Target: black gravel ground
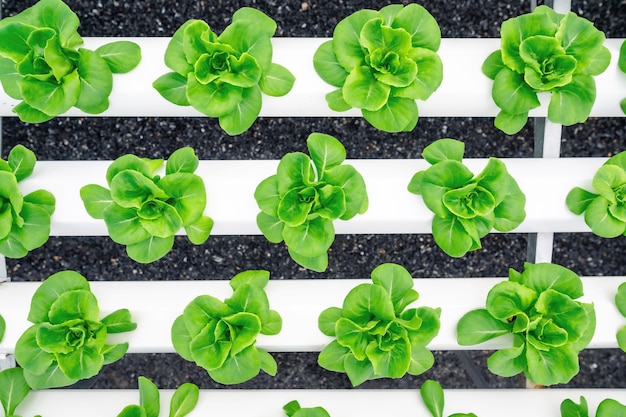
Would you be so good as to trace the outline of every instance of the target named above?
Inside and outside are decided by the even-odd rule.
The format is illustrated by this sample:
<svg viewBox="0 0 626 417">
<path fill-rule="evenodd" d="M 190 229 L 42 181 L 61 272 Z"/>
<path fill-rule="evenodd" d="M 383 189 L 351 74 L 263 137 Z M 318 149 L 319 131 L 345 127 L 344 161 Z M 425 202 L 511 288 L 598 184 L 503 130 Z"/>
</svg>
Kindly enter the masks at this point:
<svg viewBox="0 0 626 417">
<path fill-rule="evenodd" d="M 181 146 L 192 146 L 202 159 L 278 159 L 287 152 L 305 150 L 305 138 L 314 131 L 332 134 L 345 144 L 349 158 L 418 158 L 425 145 L 444 136 L 466 141 L 466 157 L 533 157 L 534 131 L 532 120 L 518 135 L 506 136 L 493 127 L 493 118 L 422 118 L 413 132 L 394 134 L 379 132 L 359 118 L 320 119 L 316 118 L 261 118 L 244 134 L 233 138 L 224 134 L 214 119 L 195 118 L 61 118 L 39 125 L 27 125 L 14 118 L 2 119 L 2 156 L 19 142 L 34 150 L 41 160 L 114 159 L 127 152 L 147 157 L 166 157 Z M 283 248 L 268 243 L 262 236 L 214 236 L 201 246 L 190 245 L 185 238 L 177 238 L 174 249 L 165 258 L 150 265 L 141 265 L 129 260 L 122 247 L 103 237 L 53 238 L 44 246 L 21 260 L 7 260 L 9 275 L 15 280 L 41 280 L 58 270 L 75 269 L 91 280 L 151 280 L 228 279 L 240 270 L 263 268 L 271 271 L 272 279 L 315 278 L 364 278 L 381 262 L 396 262 L 408 268 L 414 277 L 505 276 L 510 268 L 520 270 L 526 257 L 527 236 L 515 233 L 490 235 L 483 240 L 484 248 L 457 260 L 446 256 L 433 242 L 431 235 L 339 235 L 331 249 L 329 270 L 321 275 L 297 267 Z M 218 33 L 229 23 L 233 12 L 244 5 L 259 8 L 277 21 L 277 36 L 330 37 L 337 22 L 360 8 L 378 9 L 390 1 L 340 0 L 335 1 L 213 0 L 177 1 L 67 0 L 67 4 L 77 13 L 82 22 L 79 32 L 84 36 L 170 36 L 188 18 L 204 19 Z M 439 22 L 443 37 L 498 37 L 500 24 L 508 18 L 530 11 L 531 0 L 477 2 L 469 0 L 443 2 L 431 0 L 421 2 Z M 173 354 L 132 355 L 104 369 L 93 385 L 98 388 L 135 388 L 137 375 L 145 375 L 164 388 L 174 388 L 183 382 L 193 382 L 203 388 L 224 388 L 210 380 L 205 371 Z M 490 352 L 473 351 L 465 352 L 436 352 L 436 365 L 423 376 L 363 383 L 362 388 L 418 388 L 425 379 L 437 379 L 445 388 L 514 387 L 524 383 L 520 378 L 498 378 L 487 372 L 485 361 Z M 588 233 L 556 235 L 553 261 L 584 275 L 626 275 L 623 259 L 626 239 L 600 239 Z M 275 378 L 262 375 L 236 388 L 349 388 L 347 377 L 319 369 L 314 353 L 275 354 L 279 371 Z M 609 156 L 624 150 L 626 119 L 604 118 L 563 129 L 562 156 Z M 580 373 L 567 387 L 626 387 L 626 355 L 615 349 L 582 351 Z M 610 37 L 626 37 L 626 2 L 622 0 L 596 1 L 572 1 L 573 10 L 592 21 Z M 8 17 L 33 4 L 34 0 L 1 0 L 2 14 Z"/>
</svg>

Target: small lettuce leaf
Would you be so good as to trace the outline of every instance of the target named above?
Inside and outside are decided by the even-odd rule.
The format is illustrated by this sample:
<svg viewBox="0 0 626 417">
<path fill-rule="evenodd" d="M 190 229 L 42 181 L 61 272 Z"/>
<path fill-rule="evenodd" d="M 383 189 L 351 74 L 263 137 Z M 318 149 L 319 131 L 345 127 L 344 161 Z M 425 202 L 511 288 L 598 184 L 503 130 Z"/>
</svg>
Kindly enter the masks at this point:
<svg viewBox="0 0 626 417">
<path fill-rule="evenodd" d="M 421 155 L 432 164 L 428 169 L 415 173 L 406 188 L 413 194 L 422 195 L 425 206 L 435 214 L 432 223 L 433 238 L 440 248 L 450 256 L 461 257 L 469 251 L 481 248 L 480 239 L 490 232 L 492 228 L 501 231 L 509 231 L 515 229 L 525 218 L 525 196 L 514 179 L 508 172 L 505 165 L 496 158 L 490 158 L 487 165 L 481 173 L 474 175 L 462 162 L 464 145 L 455 139 L 440 139 L 425 148 Z"/>
<path fill-rule="evenodd" d="M 102 46 L 95 51 L 79 48 L 83 41 L 77 31 L 79 20 L 76 14 L 60 0 L 41 0 L 31 7 L 13 16 L 3 19 L 0 25 L 0 35 L 4 41 L 0 49 L 0 80 L 8 95 L 22 101 L 13 109 L 23 122 L 41 123 L 64 113 L 74 106 L 88 113 L 101 113 L 109 107 L 108 99 L 112 86 L 112 74 L 131 71 L 139 62 L 141 58 L 140 46 L 128 41 L 114 42 Z"/>
<path fill-rule="evenodd" d="M 105 363 L 111 363 L 121 358 L 128 348 L 128 343 L 113 345 L 106 344 L 108 328 L 112 334 L 136 329 L 136 324 L 131 321 L 130 313 L 125 309 L 116 311 L 100 321 L 98 303 L 86 279 L 75 271 L 62 271 L 47 278 L 34 293 L 28 318 L 34 324 L 25 331 L 18 340 L 15 350 L 16 360 L 23 369 L 26 380 L 33 389 L 60 387 L 69 385 L 81 379 L 89 378 L 97 374 Z"/>
<path fill-rule="evenodd" d="M 276 174 L 261 181 L 255 190 L 254 196 L 261 211 L 257 216 L 257 225 L 266 238 L 274 244 L 284 241 L 293 260 L 304 267 L 317 271 L 324 271 L 328 265 L 328 250 L 334 241 L 335 233 L 333 220 L 338 219 L 347 220 L 366 211 L 368 204 L 368 200 L 364 180 L 352 165 L 343 164 L 346 158 L 346 151 L 341 143 L 331 136 L 319 133 L 313 133 L 306 139 L 310 157 L 302 152 L 287 153 L 279 162 Z"/>
<path fill-rule="evenodd" d="M 144 263 L 152 262 L 165 256 L 172 248 L 174 241 L 174 235 L 183 227 L 193 244 L 203 244 L 210 235 L 213 225 L 213 220 L 204 214 L 206 203 L 206 192 L 203 179 L 194 173 L 200 163 L 193 149 L 185 146 L 174 152 L 166 163 L 164 176 L 155 175 L 156 170 L 163 165 L 163 160 L 142 158 L 129 154 L 121 157 L 112 162 L 107 170 L 106 179 L 110 189 L 96 184 L 89 184 L 81 188 L 80 193 L 85 208 L 90 216 L 104 220 L 111 239 L 118 243 L 125 245 L 129 256 L 136 261 Z"/>
<path fill-rule="evenodd" d="M 509 280 L 498 283 L 490 291 L 487 297 L 486 309 L 473 310 L 462 317 L 457 326 L 457 341 L 463 345 L 476 344 L 504 334 L 513 334 L 513 347 L 497 350 L 488 360 L 489 371 L 507 378 L 523 372 L 528 379 L 536 384 L 547 385 L 566 383 L 579 372 L 578 352 L 587 346 L 595 330 L 596 318 L 592 304 L 576 301 L 583 295 L 581 278 L 573 272 L 561 266 L 547 263 L 535 264 L 527 263 L 523 272 L 511 271 Z"/>
<path fill-rule="evenodd" d="M 584 122 L 589 115 L 596 97 L 595 83 L 593 77 L 605 71 L 610 62 L 610 53 L 604 45 L 605 35 L 589 21 L 571 12 L 564 14 L 557 13 L 547 6 L 539 6 L 530 13 L 506 20 L 501 27 L 501 48 L 488 56 L 482 67 L 483 73 L 493 81 L 492 96 L 496 104 L 501 110 L 495 121 L 495 126 L 509 135 L 520 131 L 526 123 L 528 111 L 539 106 L 537 92 L 547 92 L 552 95 L 548 109 L 548 119 L 555 123 L 566 125 Z"/>
<path fill-rule="evenodd" d="M 233 294 L 223 302 L 209 295 L 198 296 L 187 305 L 182 315 L 175 320 L 171 332 L 172 342 L 177 352 L 186 360 L 193 361 L 199 366 L 203 367 L 214 380 L 223 384 L 238 384 L 253 378 L 262 370 L 272 375 L 276 373 L 276 364 L 271 355 L 255 346 L 258 334 L 277 334 L 282 326 L 282 320 L 279 314 L 269 308 L 269 301 L 264 289 L 269 281 L 269 273 L 265 271 L 245 271 L 232 278 L 231 283 Z"/>
<path fill-rule="evenodd" d="M 418 119 L 417 99 L 426 100 L 441 84 L 443 76 L 442 62 L 437 53 L 442 38 L 436 21 L 425 8 L 415 3 L 406 6 L 394 5 L 385 7 L 378 11 L 366 9 L 351 14 L 336 25 L 332 40 L 323 43 L 315 53 L 313 61 L 315 70 L 322 79 L 331 85 L 339 88 L 326 97 L 330 108 L 336 111 L 344 111 L 353 107 L 361 109 L 364 118 L 376 128 L 391 132 L 410 131 L 415 127 Z"/>
<path fill-rule="evenodd" d="M 186 22 L 177 30 L 168 45 L 165 54 L 165 64 L 175 72 L 163 75 L 153 82 L 153 87 L 167 100 L 177 105 L 186 106 L 190 105 L 205 115 L 219 118 L 220 127 L 232 137 L 248 130 L 259 115 L 262 105 L 262 93 L 277 97 L 286 95 L 292 89 L 295 79 L 289 70 L 278 64 L 272 62 L 272 49 L 271 38 L 276 30 L 276 24 L 270 17 L 253 8 L 243 7 L 234 13 L 232 22 L 219 36 L 213 32 L 206 22 L 193 19 Z"/>
<path fill-rule="evenodd" d="M 434 362 L 433 354 L 424 347 L 438 334 L 440 310 L 423 307 L 416 309 L 405 308 L 419 297 L 413 287 L 413 279 L 403 267 L 393 264 L 383 264 L 372 270 L 372 283 L 359 284 L 347 294 L 341 308 L 331 307 L 323 311 L 318 318 L 318 327 L 324 334 L 335 338 L 319 353 L 318 364 L 327 370 L 346 373 L 354 387 L 367 380 L 384 377 L 399 378 L 407 373 L 418 375 L 430 369 Z"/>
</svg>

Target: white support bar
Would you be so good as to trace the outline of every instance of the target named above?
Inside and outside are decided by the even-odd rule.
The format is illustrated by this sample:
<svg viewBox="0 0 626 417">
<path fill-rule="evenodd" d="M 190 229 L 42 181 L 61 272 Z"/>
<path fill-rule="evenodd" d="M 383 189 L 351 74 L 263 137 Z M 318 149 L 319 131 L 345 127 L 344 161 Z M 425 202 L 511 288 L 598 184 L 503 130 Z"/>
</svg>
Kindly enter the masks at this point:
<svg viewBox="0 0 626 417">
<path fill-rule="evenodd" d="M 443 84 L 426 102 L 418 102 L 420 116 L 475 117 L 494 117 L 499 110 L 491 98 L 492 81 L 482 74 L 481 67 L 486 57 L 501 46 L 498 38 L 469 39 L 445 38 L 438 52 L 442 60 L 444 68 Z M 114 89 L 110 97 L 110 108 L 99 116 L 112 116 L 197 117 L 203 115 L 190 107 L 180 107 L 168 102 L 158 94 L 152 86 L 153 80 L 170 71 L 164 64 L 164 53 L 170 38 L 85 38 L 84 48 L 95 49 L 102 44 L 117 40 L 130 40 L 139 44 L 142 50 L 142 60 L 137 68 L 126 74 L 114 74 Z M 361 116 L 360 110 L 355 109 L 342 113 L 330 111 L 325 100 L 325 95 L 334 89 L 317 75 L 312 62 L 315 51 L 328 38 L 273 38 L 274 54 L 273 61 L 288 68 L 297 77 L 292 91 L 284 97 L 263 96 L 262 117 L 326 117 Z M 624 116 L 619 105 L 626 91 L 626 74 L 621 73 L 616 64 L 622 39 L 615 38 L 605 41 L 613 57 L 612 64 L 603 74 L 596 77 L 597 98 L 590 116 L 618 117 Z M 0 116 L 15 116 L 11 109 L 19 102 L 0 90 Z M 544 117 L 547 113 L 548 95 L 541 95 L 542 106 L 529 112 L 531 117 Z M 65 115 L 72 116 L 86 116 L 83 112 L 73 108 Z"/>
<path fill-rule="evenodd" d="M 332 417 L 376 417 L 393 415 L 397 417 L 430 416 L 417 389 L 395 390 L 292 390 L 248 390 L 225 390 L 201 390 L 197 406 L 188 416 L 269 417 L 286 417 L 281 407 L 293 400 L 297 400 L 303 408 L 320 406 L 326 409 Z M 594 415 L 599 403 L 608 397 L 626 405 L 626 391 L 616 389 L 525 389 L 492 390 L 476 389 L 467 390 L 447 389 L 443 391 L 445 400 L 444 415 L 472 412 L 481 417 L 552 417 L 560 415 L 559 408 L 563 400 L 570 399 L 578 403 L 581 396 L 585 397 L 589 406 L 590 415 Z M 139 390 L 44 390 L 32 392 L 17 409 L 20 415 L 29 416 L 39 413 L 47 417 L 111 417 L 116 415 L 127 405 L 139 403 Z M 160 390 L 161 410 L 167 410 L 174 390 Z"/>
<path fill-rule="evenodd" d="M 551 159 L 529 158 L 503 159 L 512 176 L 516 179 L 527 199 L 526 208 L 527 218 L 514 232 L 520 233 L 553 232 L 586 232 L 590 230 L 582 217 L 570 213 L 565 204 L 566 195 L 575 185 L 591 190 L 591 181 L 598 168 L 605 162 L 607 158 L 567 158 Z M 366 213 L 347 221 L 335 220 L 336 232 L 340 234 L 386 234 L 431 233 L 431 222 L 433 215 L 424 204 L 422 197 L 407 192 L 407 185 L 417 171 L 427 169 L 430 165 L 422 159 L 404 160 L 347 160 L 364 176 L 369 198 L 369 207 Z M 278 160 L 229 161 L 228 160 L 201 161 L 196 173 L 203 178 L 207 191 L 207 205 L 205 213 L 215 220 L 213 235 L 260 235 L 255 219 L 259 211 L 254 196 L 255 187 L 266 177 L 275 174 Z M 51 236 L 103 236 L 108 234 L 104 221 L 91 218 L 85 210 L 79 192 L 84 185 L 93 183 L 106 186 L 105 173 L 111 161 L 39 161 L 32 176 L 19 183 L 23 194 L 39 189 L 45 189 L 56 195 L 56 210 L 52 218 Z M 486 166 L 487 159 L 467 159 L 463 161 L 476 175 Z"/>
<path fill-rule="evenodd" d="M 131 353 L 161 353 L 174 352 L 170 337 L 170 329 L 173 322 L 183 311 L 186 305 L 196 297 L 205 293 L 223 300 L 233 293 L 227 280 L 213 281 L 152 281 L 92 282 L 91 287 L 99 302 L 102 316 L 120 308 L 128 308 L 139 327 L 135 331 L 114 336 L 115 340 L 128 340 Z M 317 325 L 318 316 L 324 309 L 334 306 L 341 307 L 346 294 L 356 285 L 372 281 L 360 279 L 334 279 L 330 280 L 271 280 L 266 288 L 271 308 L 279 312 L 283 319 L 283 328 L 279 335 L 271 336 L 259 335 L 258 345 L 274 352 L 290 352 L 319 351 L 332 339 L 319 332 Z M 507 347 L 511 345 L 511 340 L 505 337 L 469 347 L 459 346 L 456 341 L 456 325 L 460 318 L 471 310 L 484 307 L 489 290 L 504 278 L 425 278 L 415 280 L 414 288 L 421 296 L 412 306 L 441 307 L 441 331 L 428 347 L 432 350 L 481 350 Z M 584 277 L 583 281 L 585 296 L 581 300 L 594 303 L 597 317 L 597 329 L 589 348 L 617 348 L 616 332 L 626 321 L 619 313 L 614 304 L 614 296 L 625 277 Z M 19 337 L 30 325 L 27 319 L 31 298 L 39 283 L 10 282 L 0 286 L 0 309 L 8 324 L 4 340 L 0 344 L 0 353 L 12 353 Z"/>
</svg>

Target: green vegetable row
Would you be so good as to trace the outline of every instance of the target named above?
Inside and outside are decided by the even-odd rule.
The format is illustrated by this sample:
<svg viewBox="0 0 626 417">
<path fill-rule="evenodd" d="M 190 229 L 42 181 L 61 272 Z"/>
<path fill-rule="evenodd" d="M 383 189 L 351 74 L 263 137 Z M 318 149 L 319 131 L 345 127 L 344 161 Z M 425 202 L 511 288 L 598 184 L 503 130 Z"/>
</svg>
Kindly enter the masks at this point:
<svg viewBox="0 0 626 417">
<path fill-rule="evenodd" d="M 512 336 L 512 346 L 496 351 L 488 360 L 488 369 L 498 376 L 509 377 L 522 373 L 531 381 L 542 386 L 568 382 L 579 372 L 578 355 L 592 340 L 596 324 L 594 304 L 577 301 L 583 294 L 582 281 L 577 274 L 559 265 L 547 263 L 526 264 L 521 272 L 510 269 L 508 280 L 496 284 L 487 294 L 485 307 L 466 313 L 457 323 L 457 341 L 461 346 L 475 345 L 507 334 Z M 321 312 L 318 319 L 319 331 L 333 339 L 320 352 L 317 363 L 325 369 L 346 374 L 353 386 L 377 378 L 400 378 L 407 374 L 421 375 L 434 365 L 434 356 L 426 347 L 439 332 L 441 309 L 424 306 L 411 307 L 419 298 L 411 274 L 400 265 L 388 263 L 376 267 L 371 274 L 371 283 L 359 284 L 347 293 L 341 307 L 330 307 Z M 119 309 L 100 319 L 98 302 L 85 278 L 75 271 L 62 271 L 49 277 L 41 284 L 32 297 L 28 320 L 32 323 L 16 341 L 15 356 L 27 385 L 34 389 L 61 387 L 95 376 L 104 365 L 117 361 L 125 354 L 129 346 L 127 342 L 111 342 L 108 335 L 132 331 L 137 328 L 128 309 Z M 205 369 L 211 378 L 221 384 L 238 384 L 252 379 L 261 371 L 274 376 L 278 365 L 268 352 L 256 346 L 257 335 L 277 335 L 282 329 L 282 317 L 271 307 L 265 289 L 271 277 L 267 270 L 249 270 L 237 274 L 230 281 L 232 295 L 222 301 L 210 295 L 201 295 L 192 300 L 171 326 L 171 339 L 176 352 L 183 358 Z M 626 283 L 618 288 L 614 303 L 626 318 Z M 625 326 L 617 332 L 618 345 L 626 351 Z"/>
<path fill-rule="evenodd" d="M 385 6 L 378 11 L 366 9 L 355 12 L 336 24 L 332 39 L 322 44 L 314 54 L 313 65 L 319 76 L 336 89 L 326 96 L 329 108 L 339 113 L 357 107 L 369 123 L 381 130 L 395 132 L 413 130 L 418 120 L 417 100 L 427 100 L 443 81 L 443 64 L 437 52 L 441 41 L 440 27 L 431 14 L 419 4 Z M 0 44 L 0 81 L 8 96 L 21 101 L 13 110 L 24 122 L 38 123 L 47 121 L 74 107 L 92 115 L 108 109 L 114 74 L 132 71 L 141 60 L 141 51 L 135 43 L 125 41 L 111 42 L 93 51 L 79 47 L 83 42 L 77 31 L 80 19 L 60 0 L 42 0 L 17 15 L 0 21 L 0 37 L 7 41 Z M 540 106 L 537 93 L 551 93 L 547 117 L 553 122 L 568 125 L 584 122 L 590 114 L 596 95 L 594 76 L 604 73 L 610 62 L 610 52 L 604 45 L 605 35 L 590 22 L 572 12 L 560 14 L 545 6 L 539 6 L 533 12 L 504 21 L 501 28 L 501 49 L 492 53 L 483 64 L 483 73 L 493 80 L 492 97 L 501 110 L 494 125 L 509 135 L 516 133 L 526 124 L 529 110 Z M 218 118 L 221 128 L 230 135 L 238 135 L 248 130 L 260 113 L 263 94 L 279 97 L 288 94 L 296 79 L 287 68 L 272 62 L 272 37 L 276 31 L 276 21 L 256 9 L 244 7 L 234 13 L 231 24 L 218 36 L 203 20 L 189 20 L 175 32 L 165 52 L 165 63 L 172 71 L 154 80 L 153 87 L 167 100 L 179 106 L 191 106 L 207 116 Z M 618 66 L 625 72 L 625 52 L 622 46 Z M 626 114 L 626 99 L 621 105 Z"/>
<path fill-rule="evenodd" d="M 116 159 L 107 169 L 106 178 L 109 189 L 92 183 L 81 188 L 80 195 L 88 215 L 105 221 L 110 238 L 124 246 L 130 258 L 140 263 L 149 263 L 166 255 L 172 249 L 175 234 L 183 227 L 190 242 L 199 245 L 208 240 L 214 221 L 204 214 L 207 198 L 203 179 L 194 173 L 200 163 L 192 148 L 184 147 L 174 152 L 165 164 L 165 176 L 156 173 L 165 161 L 142 158 L 129 154 Z M 284 242 L 293 261 L 311 270 L 324 271 L 328 265 L 328 251 L 335 238 L 334 219 L 348 220 L 368 210 L 368 195 L 363 177 L 353 166 L 345 164 L 346 152 L 342 144 L 332 136 L 313 132 L 306 141 L 310 156 L 300 152 L 287 153 L 279 162 L 276 173 L 260 182 L 253 194 L 260 210 L 256 220 L 259 229 L 271 243 Z M 444 252 L 453 257 L 460 257 L 481 247 L 481 239 L 493 229 L 505 232 L 516 229 L 525 219 L 525 195 L 500 159 L 490 158 L 484 170 L 475 176 L 463 163 L 464 143 L 453 139 L 440 139 L 425 148 L 421 155 L 432 166 L 415 174 L 408 183 L 408 191 L 421 196 L 427 208 L 433 212 L 432 229 L 434 240 Z M 50 232 L 50 220 L 55 208 L 55 197 L 47 191 L 39 190 L 22 197 L 17 184 L 33 172 L 36 158 L 32 151 L 19 144 L 10 151 L 7 161 L 0 160 L 0 176 L 3 180 L 0 190 L 0 254 L 18 259 L 47 242 Z M 585 221 L 595 235 L 610 238 L 626 234 L 626 151 L 609 158 L 591 181 L 596 193 L 576 187 L 566 197 L 566 206 L 576 215 L 584 214 Z"/>
</svg>

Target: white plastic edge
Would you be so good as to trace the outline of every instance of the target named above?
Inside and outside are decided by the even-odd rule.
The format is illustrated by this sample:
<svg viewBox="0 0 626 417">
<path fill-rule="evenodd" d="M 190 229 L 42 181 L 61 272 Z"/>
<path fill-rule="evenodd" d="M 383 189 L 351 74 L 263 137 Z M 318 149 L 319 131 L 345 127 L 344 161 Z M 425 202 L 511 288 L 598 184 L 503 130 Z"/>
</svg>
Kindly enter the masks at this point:
<svg viewBox="0 0 626 417">
<path fill-rule="evenodd" d="M 366 212 L 347 221 L 333 221 L 338 234 L 388 234 L 431 233 L 432 212 L 424 205 L 422 197 L 408 192 L 407 187 L 414 173 L 431 166 L 423 159 L 394 160 L 372 159 L 368 160 L 348 160 L 344 163 L 353 165 L 364 177 L 369 198 L 369 206 Z M 562 158 L 552 159 L 530 158 L 502 159 L 526 196 L 526 219 L 513 233 L 557 232 L 590 232 L 582 216 L 576 216 L 567 209 L 565 202 L 566 195 L 576 185 L 592 191 L 591 181 L 598 168 L 605 162 L 607 158 Z M 206 214 L 214 219 L 213 235 L 257 235 L 261 233 L 256 224 L 256 217 L 260 210 L 254 198 L 254 191 L 262 180 L 276 173 L 278 160 L 247 160 L 243 161 L 209 160 L 201 161 L 196 173 L 203 178 L 207 193 Z M 80 196 L 80 189 L 86 184 L 98 184 L 106 187 L 105 172 L 111 161 L 38 161 L 33 174 L 18 184 L 23 194 L 39 189 L 48 190 L 56 196 L 56 210 L 52 217 L 51 236 L 103 236 L 108 234 L 104 221 L 91 218 L 86 211 Z M 487 159 L 463 159 L 465 163 L 474 174 L 478 174 L 487 164 Z"/>
<path fill-rule="evenodd" d="M 425 406 L 417 389 L 389 390 L 375 389 L 357 390 L 339 389 L 335 390 L 321 389 L 249 390 L 235 389 L 205 390 L 200 391 L 198 404 L 188 416 L 271 417 L 287 417 L 281 407 L 293 400 L 297 400 L 302 407 L 324 407 L 332 417 L 376 417 L 393 415 L 398 417 L 423 416 L 431 415 Z M 559 410 L 561 402 L 568 398 L 579 404 L 582 395 L 588 402 L 590 415 L 595 415 L 595 411 L 602 400 L 611 398 L 626 405 L 626 393 L 623 389 L 504 389 L 496 390 L 474 389 L 444 389 L 444 415 L 455 413 L 473 413 L 481 417 L 549 417 L 560 416 Z M 33 391 L 17 409 L 20 415 L 28 416 L 40 413 L 46 417 L 111 417 L 117 415 L 127 405 L 139 403 L 139 390 L 40 390 Z M 168 410 L 174 390 L 160 390 L 161 410 Z"/>
<path fill-rule="evenodd" d="M 492 81 L 481 72 L 481 67 L 486 57 L 500 46 L 500 38 L 447 38 L 442 40 L 438 53 L 443 61 L 444 73 L 442 85 L 426 102 L 418 101 L 419 116 L 434 117 L 495 117 L 499 110 L 491 98 Z M 152 86 L 153 81 L 171 70 L 166 67 L 163 59 L 165 50 L 170 38 L 85 38 L 84 48 L 95 49 L 105 43 L 120 40 L 130 40 L 140 45 L 142 52 L 142 60 L 136 68 L 127 74 L 115 74 L 109 109 L 98 116 L 130 117 L 134 116 L 159 117 L 205 117 L 192 108 L 177 106 L 163 99 Z M 264 96 L 260 117 L 330 117 L 361 116 L 360 110 L 354 109 L 344 113 L 335 112 L 329 109 L 324 96 L 334 89 L 317 75 L 313 66 L 313 57 L 316 50 L 327 38 L 273 38 L 273 61 L 288 68 L 297 78 L 292 91 L 283 97 Z M 604 73 L 596 77 L 597 95 L 591 116 L 616 117 L 624 116 L 618 103 L 626 96 L 626 74 L 621 73 L 616 64 L 620 46 L 624 39 L 607 39 L 605 45 L 613 55 L 612 63 Z M 0 116 L 15 116 L 11 109 L 19 102 L 0 91 Z M 529 112 L 531 116 L 546 117 L 549 95 L 542 95 L 542 106 Z M 71 116 L 87 116 L 81 111 L 73 108 L 65 114 Z"/>
<path fill-rule="evenodd" d="M 186 305 L 199 295 L 208 294 L 222 300 L 233 294 L 227 280 L 208 280 L 204 281 L 161 281 L 91 282 L 91 288 L 98 300 L 102 317 L 117 309 L 128 308 L 138 326 L 135 331 L 111 336 L 113 341 L 129 341 L 131 353 L 174 353 L 170 335 L 171 324 L 183 311 Z M 277 311 L 283 319 L 283 328 L 277 336 L 258 336 L 258 346 L 273 352 L 294 352 L 319 351 L 333 338 L 323 335 L 318 329 L 318 316 L 325 309 L 333 306 L 341 307 L 348 292 L 357 285 L 372 281 L 363 279 L 334 279 L 330 280 L 271 280 L 266 288 L 271 308 Z M 461 346 L 456 342 L 456 326 L 461 317 L 469 311 L 484 307 L 489 289 L 506 278 L 417 278 L 413 287 L 421 297 L 409 307 L 424 307 L 441 308 L 441 328 L 439 334 L 428 346 L 430 350 L 478 350 L 511 347 L 512 340 L 507 337 L 497 338 L 479 345 Z M 621 326 L 626 325 L 626 319 L 620 315 L 614 303 L 614 297 L 618 287 L 626 277 L 583 277 L 585 295 L 579 300 L 594 303 L 597 317 L 597 328 L 589 348 L 617 348 L 616 333 Z M 0 345 L 0 353 L 12 353 L 19 337 L 31 324 L 27 320 L 31 297 L 40 283 L 34 282 L 11 282 L 0 285 L 0 311 L 7 323 L 5 338 Z"/>
</svg>

